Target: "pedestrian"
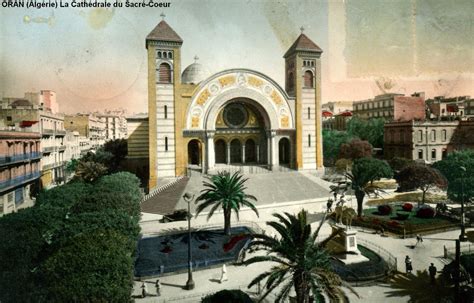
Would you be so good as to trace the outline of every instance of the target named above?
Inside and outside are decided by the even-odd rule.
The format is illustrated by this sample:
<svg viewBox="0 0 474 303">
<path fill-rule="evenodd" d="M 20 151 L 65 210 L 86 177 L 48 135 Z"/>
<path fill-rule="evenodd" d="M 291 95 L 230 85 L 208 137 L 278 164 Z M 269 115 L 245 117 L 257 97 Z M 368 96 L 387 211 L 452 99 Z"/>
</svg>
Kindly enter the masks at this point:
<svg viewBox="0 0 474 303">
<path fill-rule="evenodd" d="M 436 281 L 435 276 L 436 278 L 437 269 L 432 262 L 429 268 L 430 281 L 432 285 L 434 285 Z"/>
<path fill-rule="evenodd" d="M 344 206 L 345 203 L 347 202 L 345 198 L 345 194 L 343 193 L 342 192 L 339 202 L 338 201 L 337 205 Z"/>
<path fill-rule="evenodd" d="M 142 287 L 142 298 L 145 298 L 148 293 L 147 288 L 147 286 L 145 282 L 142 282 L 141 289 Z"/>
<path fill-rule="evenodd" d="M 412 269 L 412 262 L 411 258 L 407 255 L 405 259 L 406 271 L 406 273 L 411 273 Z"/>
<path fill-rule="evenodd" d="M 161 284 L 159 279 L 157 279 L 155 284 L 156 290 L 156 292 L 157 296 L 161 296 Z"/>
<path fill-rule="evenodd" d="M 415 248 L 419 243 L 423 243 L 423 239 L 421 235 L 419 234 L 417 234 L 416 237 L 417 243 L 416 241 Z"/>
<path fill-rule="evenodd" d="M 333 212 L 332 207 L 334 201 L 333 201 L 330 197 L 327 202 L 327 211 L 328 213 L 332 213 Z"/>
<path fill-rule="evenodd" d="M 220 282 L 221 284 L 223 281 L 227 281 L 228 280 L 226 266 L 224 263 L 222 268 Z"/>
</svg>

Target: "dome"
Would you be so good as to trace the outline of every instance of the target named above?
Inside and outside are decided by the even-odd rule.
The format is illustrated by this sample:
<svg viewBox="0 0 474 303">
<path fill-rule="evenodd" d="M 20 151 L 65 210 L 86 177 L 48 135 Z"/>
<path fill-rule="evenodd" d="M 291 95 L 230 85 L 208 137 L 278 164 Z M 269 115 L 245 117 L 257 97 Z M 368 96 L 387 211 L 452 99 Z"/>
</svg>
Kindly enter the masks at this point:
<svg viewBox="0 0 474 303">
<path fill-rule="evenodd" d="M 206 79 L 206 78 L 209 74 L 207 69 L 206 69 L 200 64 L 195 62 L 187 67 L 183 72 L 182 75 L 182 83 L 185 84 L 197 84 Z"/>
</svg>

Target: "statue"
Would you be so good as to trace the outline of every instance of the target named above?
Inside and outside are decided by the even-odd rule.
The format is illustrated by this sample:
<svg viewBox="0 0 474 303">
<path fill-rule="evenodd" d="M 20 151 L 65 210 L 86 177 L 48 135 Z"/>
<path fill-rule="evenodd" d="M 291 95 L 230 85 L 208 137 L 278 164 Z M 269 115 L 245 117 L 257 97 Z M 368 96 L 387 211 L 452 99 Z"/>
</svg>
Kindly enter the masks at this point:
<svg viewBox="0 0 474 303">
<path fill-rule="evenodd" d="M 347 226 L 345 227 L 350 229 L 352 224 L 352 220 L 356 215 L 356 213 L 354 209 L 346 206 L 338 205 L 335 209 L 336 223 L 340 223 L 343 224 L 343 223 Z"/>
</svg>

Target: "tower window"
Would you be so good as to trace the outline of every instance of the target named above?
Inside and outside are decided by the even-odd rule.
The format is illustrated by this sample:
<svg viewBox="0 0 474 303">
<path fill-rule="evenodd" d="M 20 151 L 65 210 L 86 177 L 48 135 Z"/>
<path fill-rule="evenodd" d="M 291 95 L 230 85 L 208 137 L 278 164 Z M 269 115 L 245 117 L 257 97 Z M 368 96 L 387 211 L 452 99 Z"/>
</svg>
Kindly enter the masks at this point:
<svg viewBox="0 0 474 303">
<path fill-rule="evenodd" d="M 167 119 L 168 114 L 167 113 L 167 105 L 165 105 L 164 108 L 164 119 Z"/>
<path fill-rule="evenodd" d="M 165 137 L 165 151 L 168 151 L 168 137 Z"/>
<path fill-rule="evenodd" d="M 308 134 L 308 146 L 311 147 L 311 134 Z"/>
<path fill-rule="evenodd" d="M 163 83 L 171 83 L 171 70 L 170 66 L 166 63 L 162 63 L 159 67 L 159 78 L 158 82 Z"/>
<path fill-rule="evenodd" d="M 163 52 L 163 58 L 167 58 L 167 52 Z"/>
<path fill-rule="evenodd" d="M 307 113 L 308 119 L 311 119 L 311 111 L 309 106 L 307 109 Z"/>
<path fill-rule="evenodd" d="M 157 56 L 158 54 L 158 58 L 162 58 L 162 53 L 160 52 L 158 52 Z"/>
<path fill-rule="evenodd" d="M 171 59 L 173 58 L 172 53 L 173 52 L 168 52 L 168 58 Z"/>
<path fill-rule="evenodd" d="M 304 75 L 304 87 L 307 88 L 312 88 L 313 86 L 313 73 L 310 71 L 306 71 Z"/>
</svg>

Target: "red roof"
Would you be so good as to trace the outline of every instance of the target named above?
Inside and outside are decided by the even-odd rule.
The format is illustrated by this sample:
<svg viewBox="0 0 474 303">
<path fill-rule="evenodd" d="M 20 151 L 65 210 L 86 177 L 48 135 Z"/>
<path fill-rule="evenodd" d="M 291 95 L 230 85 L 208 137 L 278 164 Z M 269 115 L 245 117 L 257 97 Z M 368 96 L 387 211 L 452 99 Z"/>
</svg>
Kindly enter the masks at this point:
<svg viewBox="0 0 474 303">
<path fill-rule="evenodd" d="M 150 32 L 146 38 L 146 40 L 162 41 L 173 42 L 182 43 L 183 41 L 179 35 L 163 20 Z"/>
<path fill-rule="evenodd" d="M 332 117 L 333 115 L 333 113 L 329 111 L 323 110 L 322 113 L 322 117 Z"/>
<path fill-rule="evenodd" d="M 311 52 L 322 53 L 323 52 L 321 48 L 317 45 L 310 39 L 304 34 L 302 33 L 284 55 L 285 58 L 291 54 L 296 51 L 307 51 Z"/>
<path fill-rule="evenodd" d="M 30 127 L 38 122 L 39 121 L 28 121 L 24 120 L 20 122 L 20 127 Z"/>
<path fill-rule="evenodd" d="M 346 111 L 344 112 L 343 112 L 339 114 L 338 115 L 338 116 L 342 116 L 349 117 L 353 115 L 351 111 Z"/>
</svg>

